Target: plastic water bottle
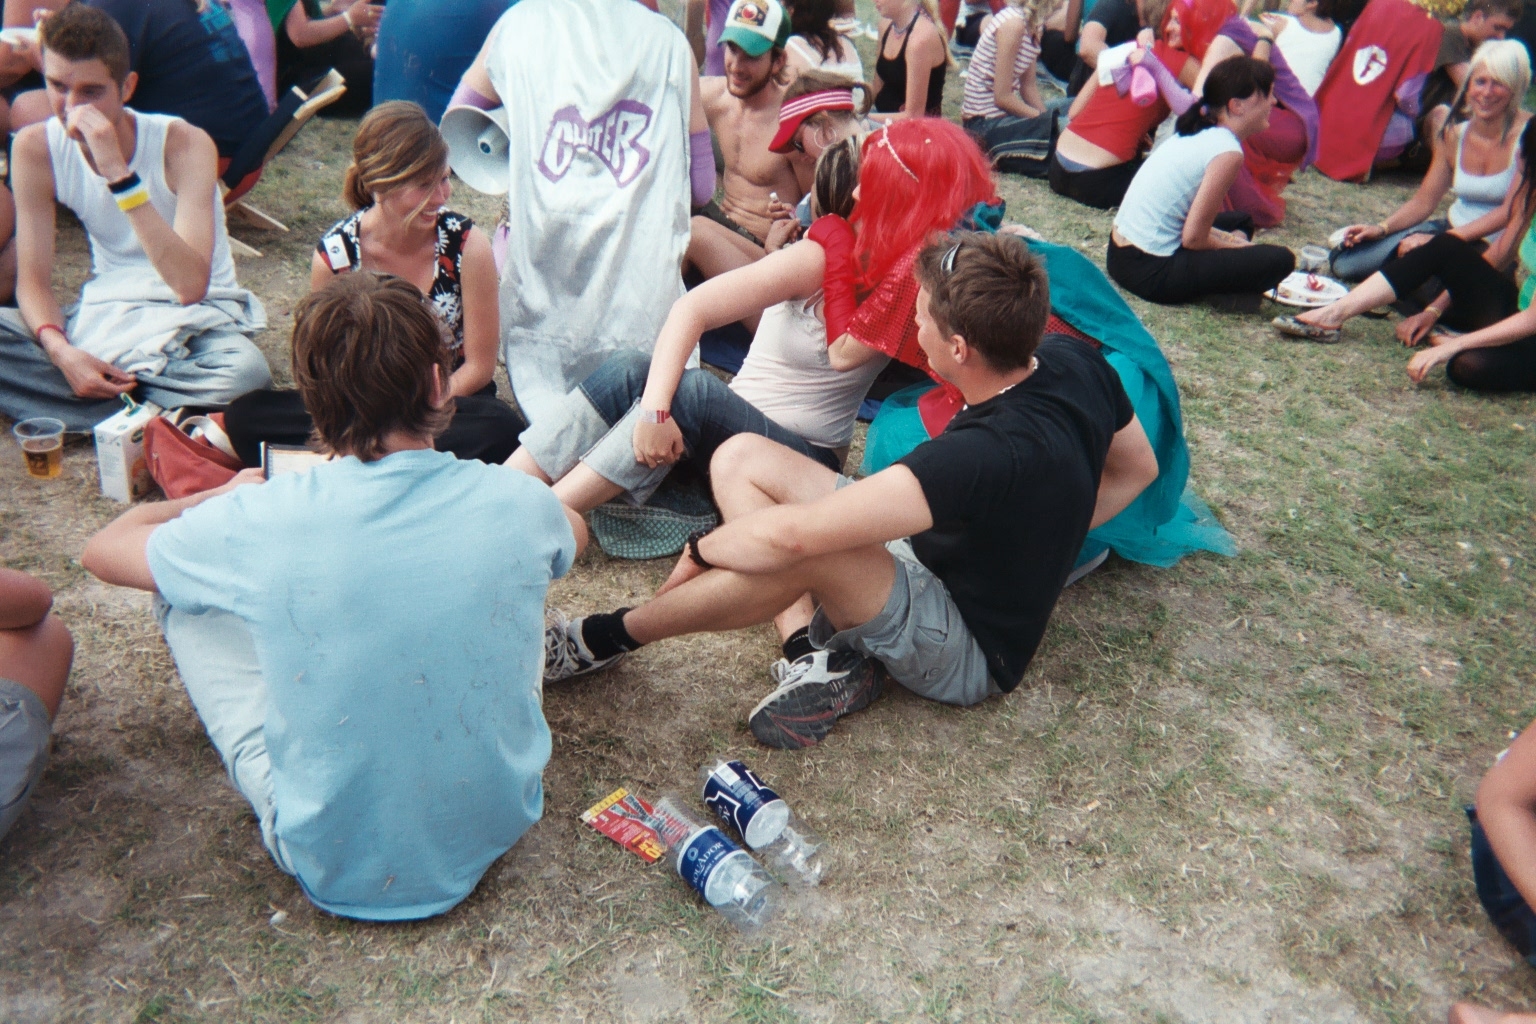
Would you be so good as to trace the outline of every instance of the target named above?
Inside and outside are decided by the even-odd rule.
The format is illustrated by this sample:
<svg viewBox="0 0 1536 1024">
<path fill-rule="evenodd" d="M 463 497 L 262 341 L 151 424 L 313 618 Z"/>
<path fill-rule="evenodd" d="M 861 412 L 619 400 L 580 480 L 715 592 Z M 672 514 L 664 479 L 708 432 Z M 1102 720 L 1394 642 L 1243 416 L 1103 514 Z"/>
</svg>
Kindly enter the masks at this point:
<svg viewBox="0 0 1536 1024">
<path fill-rule="evenodd" d="M 734 826 L 749 847 L 761 856 L 769 871 L 786 884 L 798 886 L 816 886 L 821 879 L 826 867 L 822 843 L 793 813 L 785 802 L 740 761 L 717 760 L 700 768 L 704 801 L 723 821 Z"/>
<path fill-rule="evenodd" d="M 666 795 L 653 806 L 652 823 L 670 851 L 679 876 L 740 930 L 750 932 L 765 924 L 779 909 L 782 891 L 750 854 L 738 847 L 717 827 L 700 823 L 673 797 Z"/>
</svg>

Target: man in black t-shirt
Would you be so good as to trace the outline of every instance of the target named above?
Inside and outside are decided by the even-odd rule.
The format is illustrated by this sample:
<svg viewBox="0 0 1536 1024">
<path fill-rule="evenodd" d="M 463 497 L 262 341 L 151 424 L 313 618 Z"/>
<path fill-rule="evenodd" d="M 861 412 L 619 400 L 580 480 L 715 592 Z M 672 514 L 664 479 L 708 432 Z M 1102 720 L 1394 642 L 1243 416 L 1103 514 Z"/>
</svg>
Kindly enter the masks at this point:
<svg viewBox="0 0 1536 1024">
<path fill-rule="evenodd" d="M 1078 59 L 1072 70 L 1068 91 L 1068 95 L 1076 95 L 1096 68 L 1099 55 L 1106 49 L 1134 40 L 1144 26 L 1144 13 L 1141 0 L 1098 0 L 1089 11 L 1080 31 L 1077 46 Z M 1156 4 L 1160 12 L 1164 5 Z"/>
<path fill-rule="evenodd" d="M 710 467 L 715 494 L 727 524 L 694 539 L 661 593 L 643 606 L 567 622 L 557 611 L 546 634 L 546 682 L 604 668 L 644 643 L 691 632 L 732 629 L 766 622 L 808 591 L 818 606 L 807 635 L 792 636 L 772 673 L 780 685 L 749 716 L 754 736 L 770 746 L 792 748 L 817 743 L 841 715 L 865 707 L 880 691 L 874 660 L 905 687 L 932 699 L 966 706 L 1018 686 L 1089 529 L 1121 512 L 1158 474 L 1156 458 L 1117 375 L 1093 346 L 1063 335 L 1042 336 L 1050 308 L 1045 269 L 1016 237 L 965 233 L 926 248 L 917 262 L 919 341 L 934 371 L 959 389 L 968 404 L 942 433 L 882 472 L 856 483 L 764 438 L 741 435 L 720 447 Z"/>
</svg>

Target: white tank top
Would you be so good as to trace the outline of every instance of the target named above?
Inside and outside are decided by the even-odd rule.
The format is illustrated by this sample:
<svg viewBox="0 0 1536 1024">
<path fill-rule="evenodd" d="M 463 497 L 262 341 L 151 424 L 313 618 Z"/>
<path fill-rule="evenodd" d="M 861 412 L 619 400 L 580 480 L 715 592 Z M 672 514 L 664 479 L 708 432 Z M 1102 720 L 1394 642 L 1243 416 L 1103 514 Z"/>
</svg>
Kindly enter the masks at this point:
<svg viewBox="0 0 1536 1024">
<path fill-rule="evenodd" d="M 808 299 L 787 301 L 765 309 L 745 360 L 730 386 L 733 391 L 778 424 L 813 444 L 834 449 L 851 443 L 857 411 L 874 379 L 889 360 L 880 357 L 844 373 L 833 369 L 828 358 L 825 324 L 816 311 L 822 297 L 820 292 Z"/>
<path fill-rule="evenodd" d="M 1313 33 L 1292 15 L 1279 15 L 1292 22 L 1276 38 L 1275 46 L 1279 49 L 1294 74 L 1309 95 L 1315 94 L 1342 42 L 1342 32 L 1336 23 L 1330 32 Z"/>
<path fill-rule="evenodd" d="M 506 108 L 509 126 L 509 239 L 500 292 L 503 352 L 515 397 L 528 419 L 537 421 L 610 355 L 621 350 L 651 351 L 673 302 L 684 293 L 681 268 L 689 237 L 689 124 L 693 57 L 684 35 L 671 21 L 630 0 L 540 0 L 515 4 L 496 22 L 487 43 L 489 77 Z"/>
<path fill-rule="evenodd" d="M 1452 191 L 1457 198 L 1446 215 L 1452 227 L 1460 227 L 1496 209 L 1503 201 L 1515 174 L 1515 160 L 1512 152 L 1509 164 L 1501 171 L 1486 175 L 1474 175 L 1462 170 L 1462 156 L 1467 128 L 1464 123 L 1460 129 L 1455 161 Z M 1502 232 L 1487 235 L 1488 242 L 1496 241 Z"/>
<path fill-rule="evenodd" d="M 59 119 L 53 116 L 45 123 L 57 200 L 72 210 L 85 228 L 91 246 L 93 279 L 86 283 L 81 300 L 90 303 L 93 290 L 112 288 L 113 278 L 124 274 L 126 280 L 152 280 L 158 277 L 127 216 L 118 207 L 105 179 L 92 170 L 78 143 L 69 138 Z M 170 124 L 181 119 L 166 115 L 128 111 L 136 127 L 135 149 L 127 165 L 147 186 L 150 203 L 169 224 L 175 221 L 177 198 L 167 185 L 164 166 L 165 139 Z M 214 195 L 214 240 L 209 288 L 238 288 L 228 242 L 223 205 L 216 189 Z"/>
<path fill-rule="evenodd" d="M 798 55 L 813 69 L 843 76 L 858 82 L 863 80 L 863 68 L 861 59 L 856 48 L 851 41 L 842 36 L 837 37 L 840 53 L 823 59 L 813 44 L 802 36 L 793 35 L 786 41 L 786 49 L 794 51 Z"/>
</svg>

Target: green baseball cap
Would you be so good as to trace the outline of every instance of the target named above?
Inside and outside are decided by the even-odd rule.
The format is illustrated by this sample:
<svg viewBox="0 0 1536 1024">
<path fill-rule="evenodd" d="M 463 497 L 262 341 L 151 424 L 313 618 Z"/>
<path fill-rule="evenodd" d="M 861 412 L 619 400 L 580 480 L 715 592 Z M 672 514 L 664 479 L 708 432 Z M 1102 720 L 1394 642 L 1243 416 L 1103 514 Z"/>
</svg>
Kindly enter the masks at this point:
<svg viewBox="0 0 1536 1024">
<path fill-rule="evenodd" d="M 733 43 L 750 56 L 758 57 L 774 48 L 783 49 L 791 32 L 790 18 L 779 0 L 735 0 L 729 9 L 720 38 L 722 46 L 725 42 Z"/>
</svg>

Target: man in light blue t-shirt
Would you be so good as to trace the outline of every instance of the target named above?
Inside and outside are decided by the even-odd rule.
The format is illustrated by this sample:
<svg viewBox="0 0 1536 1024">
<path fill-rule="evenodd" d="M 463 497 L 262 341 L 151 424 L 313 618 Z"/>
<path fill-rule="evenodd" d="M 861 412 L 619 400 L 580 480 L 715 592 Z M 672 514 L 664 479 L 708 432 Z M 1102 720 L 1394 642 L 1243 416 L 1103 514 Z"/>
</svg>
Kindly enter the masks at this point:
<svg viewBox="0 0 1536 1024">
<path fill-rule="evenodd" d="M 445 912 L 469 894 L 487 868 L 542 815 L 541 773 L 550 754 L 550 736 L 541 711 L 544 603 L 549 582 L 567 571 L 587 536 L 580 518 L 567 513 L 548 488 L 523 474 L 433 451 L 432 440 L 448 421 L 448 359 L 434 315 L 408 282 L 373 274 L 350 274 L 304 301 L 295 314 L 292 374 L 321 437 L 338 459 L 263 483 L 253 469 L 216 491 L 131 509 L 91 540 L 81 561 L 108 583 L 158 591 L 157 611 L 183 681 L 235 784 L 253 805 L 268 850 L 317 906 L 338 915 L 375 920 L 414 919 Z"/>
</svg>

